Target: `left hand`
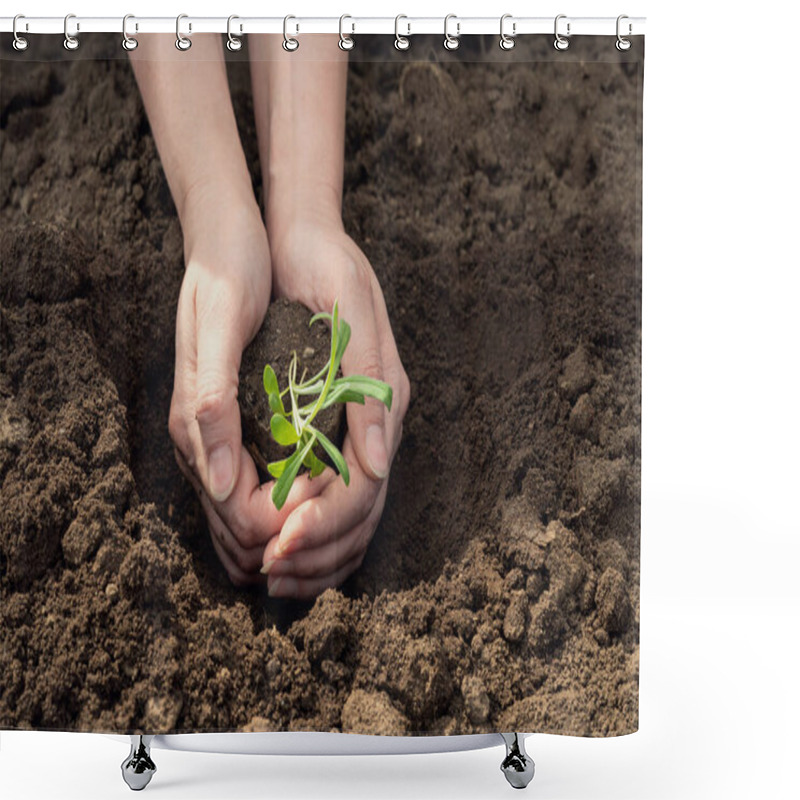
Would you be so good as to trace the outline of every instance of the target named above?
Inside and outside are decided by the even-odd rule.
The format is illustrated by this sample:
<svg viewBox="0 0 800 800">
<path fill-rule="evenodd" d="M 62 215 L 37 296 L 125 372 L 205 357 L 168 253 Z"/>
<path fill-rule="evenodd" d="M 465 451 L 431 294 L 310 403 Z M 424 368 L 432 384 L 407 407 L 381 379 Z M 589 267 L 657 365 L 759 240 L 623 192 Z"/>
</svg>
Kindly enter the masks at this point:
<svg viewBox="0 0 800 800">
<path fill-rule="evenodd" d="M 264 581 L 260 573 L 265 545 L 279 533 L 285 520 L 298 503 L 321 490 L 325 482 L 297 481 L 280 512 L 273 505 L 269 492 L 273 484 L 260 485 L 256 467 L 241 440 L 240 410 L 237 400 L 241 354 L 262 323 L 271 294 L 271 269 L 266 231 L 249 184 L 242 189 L 227 182 L 198 184 L 183 204 L 182 220 L 186 267 L 177 309 L 175 374 L 168 426 L 179 466 L 197 492 L 206 515 L 213 546 L 232 582 L 238 586 Z"/>
<path fill-rule="evenodd" d="M 366 256 L 343 229 L 340 215 L 312 215 L 292 221 L 291 230 L 281 231 L 270 240 L 275 295 L 302 302 L 314 312 L 331 311 L 337 298 L 340 316 L 351 325 L 352 336 L 342 361 L 343 375 L 361 374 L 387 382 L 394 390 L 391 412 L 376 399 L 367 397 L 365 405 L 347 403 L 347 431 L 342 452 L 350 470 L 350 486 L 328 468 L 319 478 L 327 481 L 320 493 L 302 502 L 287 516 L 279 535 L 270 539 L 264 553 L 264 570 L 268 570 L 270 595 L 311 599 L 327 588 L 339 585 L 360 566 L 383 511 L 390 468 L 401 439 L 402 422 L 409 405 L 410 384 L 399 357 L 380 285 Z M 294 480 L 308 481 L 303 474 Z"/>
</svg>

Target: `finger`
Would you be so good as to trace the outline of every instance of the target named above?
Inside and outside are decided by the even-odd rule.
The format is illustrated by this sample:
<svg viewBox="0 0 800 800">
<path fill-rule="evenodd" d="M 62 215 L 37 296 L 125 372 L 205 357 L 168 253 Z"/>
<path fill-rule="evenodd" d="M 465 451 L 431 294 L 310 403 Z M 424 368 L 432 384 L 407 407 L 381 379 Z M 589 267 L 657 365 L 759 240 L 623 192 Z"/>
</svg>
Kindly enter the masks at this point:
<svg viewBox="0 0 800 800">
<path fill-rule="evenodd" d="M 281 529 L 275 552 L 279 556 L 283 557 L 297 550 L 317 547 L 334 540 L 353 528 L 368 516 L 374 505 L 382 484 L 373 480 L 362 471 L 356 462 L 350 473 L 350 485 L 346 486 L 338 476 L 318 495 L 299 504 L 289 515 Z M 354 458 L 352 437 L 349 431 L 345 438 L 343 454 L 348 463 Z"/>
<path fill-rule="evenodd" d="M 242 572 L 252 575 L 257 575 L 262 567 L 264 550 L 264 545 L 244 549 L 216 512 L 207 494 L 201 491 L 199 496 L 201 504 L 206 515 L 209 531 L 213 538 Z"/>
<path fill-rule="evenodd" d="M 388 462 L 392 462 L 398 448 L 402 429 L 402 421 L 408 409 L 410 398 L 410 382 L 402 365 L 391 328 L 384 297 L 376 278 L 373 284 L 373 293 L 376 309 L 376 325 L 380 339 L 384 376 L 383 380 L 391 386 L 393 391 L 392 409 L 385 409 L 387 446 L 390 456 Z"/>
<path fill-rule="evenodd" d="M 197 424 L 193 418 L 193 400 L 195 396 L 196 354 L 195 327 L 195 283 L 187 278 L 182 285 L 177 307 L 175 335 L 175 360 L 174 383 L 169 415 L 169 430 L 171 438 L 191 467 L 197 462 L 189 429 Z"/>
<path fill-rule="evenodd" d="M 243 345 L 238 329 L 237 314 L 232 297 L 220 287 L 219 291 L 206 294 L 214 299 L 196 309 L 197 358 L 195 415 L 199 428 L 202 452 L 197 454 L 199 461 L 197 468 L 206 489 L 216 502 L 224 502 L 230 495 L 237 481 L 241 460 L 241 426 L 238 403 L 238 377 Z"/>
<path fill-rule="evenodd" d="M 259 583 L 263 583 L 263 578 L 257 573 L 247 573 L 238 566 L 229 555 L 224 548 L 220 545 L 215 536 L 211 535 L 212 544 L 222 565 L 229 577 L 232 583 L 236 586 L 244 586 Z"/>
<path fill-rule="evenodd" d="M 401 360 L 397 347 L 384 296 L 377 278 L 372 283 L 372 296 L 375 307 L 375 323 L 381 343 L 381 357 L 383 361 L 383 369 L 384 379 L 393 389 L 392 408 L 386 412 L 395 420 L 395 425 L 405 417 L 411 397 L 411 385 Z"/>
<path fill-rule="evenodd" d="M 206 492 L 195 473 L 191 470 L 181 452 L 175 447 L 175 457 L 182 472 L 192 485 L 198 495 L 210 526 L 211 533 L 217 533 L 218 541 L 241 567 L 256 572 L 261 569 L 265 544 L 278 534 L 285 519 L 299 504 L 321 492 L 335 476 L 332 470 L 327 470 L 313 480 L 301 478 L 296 479 L 291 488 L 284 507 L 278 513 L 270 501 L 267 507 L 273 509 L 270 517 L 272 532 L 262 538 L 249 527 L 238 530 L 232 529 Z M 274 483 L 258 486 L 251 496 L 255 498 L 253 506 L 249 510 L 253 512 L 269 493 Z M 242 465 L 241 474 L 246 475 L 249 469 L 248 465 Z M 237 498 L 230 498 L 229 505 Z M 242 525 L 241 517 L 237 517 Z"/>
<path fill-rule="evenodd" d="M 288 575 L 304 578 L 320 577 L 332 573 L 357 555 L 365 553 L 374 533 L 381 516 L 386 498 L 388 483 L 384 483 L 370 515 L 361 523 L 337 539 L 321 546 L 297 551 L 287 558 L 279 558 L 276 553 L 276 538 L 269 542 L 263 554 L 264 565 L 260 572 L 271 576 Z"/>
<path fill-rule="evenodd" d="M 262 546 L 279 533 L 292 511 L 302 503 L 320 494 L 338 475 L 329 467 L 315 478 L 309 479 L 307 474 L 301 475 L 294 480 L 287 498 L 280 510 L 276 508 L 272 496 L 275 480 L 261 485 L 255 464 L 246 449 L 242 448 L 240 458 L 239 478 L 229 498 L 224 503 L 214 503 L 219 515 L 244 548 Z"/>
<path fill-rule="evenodd" d="M 315 598 L 327 588 L 339 586 L 347 577 L 359 567 L 363 559 L 363 553 L 345 564 L 333 573 L 320 578 L 300 578 L 293 576 L 286 576 L 270 577 L 268 581 L 269 593 L 271 597 L 287 597 L 310 600 Z"/>
<path fill-rule="evenodd" d="M 343 375 L 362 375 L 378 380 L 383 380 L 383 364 L 381 354 L 381 345 L 375 321 L 375 312 L 371 287 L 368 281 L 364 286 L 346 288 L 339 305 L 341 316 L 351 324 L 352 336 L 342 360 Z M 355 454 L 364 472 L 374 480 L 381 480 L 388 474 L 389 464 L 385 430 L 385 407 L 380 401 L 367 396 L 364 405 L 349 402 L 346 409 L 348 429 L 352 437 Z"/>
<path fill-rule="evenodd" d="M 234 582 L 240 581 L 249 573 L 248 577 L 253 577 L 259 570 L 263 562 L 263 546 L 247 550 L 240 545 L 216 512 L 208 496 L 196 476 L 188 466 L 180 451 L 176 447 L 175 452 L 176 460 L 181 471 L 190 482 L 195 490 L 205 513 L 209 532 L 216 551 L 226 570 Z M 220 555 L 224 552 L 224 558 Z"/>
</svg>

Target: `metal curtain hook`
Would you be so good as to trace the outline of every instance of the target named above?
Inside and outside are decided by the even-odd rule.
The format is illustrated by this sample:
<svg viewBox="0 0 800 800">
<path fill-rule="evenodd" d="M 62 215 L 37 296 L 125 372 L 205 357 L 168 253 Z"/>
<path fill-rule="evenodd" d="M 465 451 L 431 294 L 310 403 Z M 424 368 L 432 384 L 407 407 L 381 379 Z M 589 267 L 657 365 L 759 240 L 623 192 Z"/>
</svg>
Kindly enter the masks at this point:
<svg viewBox="0 0 800 800">
<path fill-rule="evenodd" d="M 399 32 L 399 21 L 402 19 L 407 19 L 406 15 L 402 14 L 395 17 L 395 40 L 394 45 L 397 50 L 402 51 L 408 50 L 410 46 L 410 40 L 406 37 L 411 36 L 410 23 L 407 23 L 407 32 L 406 36 L 401 36 Z"/>
<path fill-rule="evenodd" d="M 516 36 L 516 22 L 512 20 L 512 31 L 511 35 L 506 34 L 504 28 L 505 20 L 512 18 L 512 14 L 504 14 L 500 20 L 500 35 L 499 46 L 503 51 L 511 50 L 515 45 L 515 41 L 513 37 Z"/>
<path fill-rule="evenodd" d="M 449 14 L 445 16 L 444 25 L 444 36 L 445 36 L 443 44 L 446 49 L 452 51 L 458 49 L 460 43 L 459 39 L 460 33 L 460 21 L 456 21 L 456 35 L 454 36 L 448 32 L 448 23 L 450 19 L 458 18 L 455 14 Z"/>
<path fill-rule="evenodd" d="M 568 15 L 560 14 L 555 17 L 554 30 L 555 37 L 554 46 L 556 50 L 563 51 L 568 49 L 570 43 L 568 38 L 561 35 L 558 30 L 558 24 L 560 19 L 566 19 Z M 570 37 L 570 24 L 568 21 L 567 26 L 567 37 Z"/>
<path fill-rule="evenodd" d="M 238 15 L 232 15 L 228 17 L 227 26 L 227 33 L 228 39 L 226 46 L 229 51 L 234 52 L 241 50 L 243 43 L 241 39 L 233 35 L 231 31 L 231 24 L 234 19 L 239 19 Z M 241 25 L 240 30 L 241 32 Z"/>
<path fill-rule="evenodd" d="M 17 29 L 17 23 L 19 19 L 25 19 L 25 15 L 18 14 L 13 19 L 13 24 L 12 28 L 13 32 L 13 40 L 12 45 L 15 50 L 19 52 L 25 51 L 30 44 L 26 38 L 19 36 Z M 27 30 L 27 22 L 26 24 L 26 32 Z"/>
<path fill-rule="evenodd" d="M 181 51 L 185 51 L 189 49 L 192 44 L 191 40 L 182 34 L 180 28 L 181 20 L 188 18 L 188 14 L 179 14 L 176 20 L 176 38 L 175 47 Z M 191 34 L 191 22 L 188 27 Z"/>
<path fill-rule="evenodd" d="M 299 45 L 299 40 L 293 37 L 288 36 L 287 30 L 288 20 L 297 18 L 292 15 L 288 15 L 284 18 L 283 33 L 284 39 L 282 47 L 288 52 L 292 52 L 298 49 Z M 299 32 L 299 24 L 296 23 L 296 32 Z"/>
<path fill-rule="evenodd" d="M 129 36 L 127 32 L 127 20 L 136 18 L 131 14 L 127 14 L 123 17 L 122 28 L 122 35 L 123 33 L 122 46 L 128 52 L 135 50 L 138 46 L 138 39 Z M 136 28 L 138 31 L 138 24 Z"/>
<path fill-rule="evenodd" d="M 76 18 L 76 14 L 66 14 L 64 21 L 64 37 L 63 47 L 69 51 L 74 51 L 78 49 L 80 43 L 77 37 L 71 36 L 68 30 L 69 20 Z M 76 23 L 76 31 L 80 31 L 79 23 Z"/>
<path fill-rule="evenodd" d="M 343 32 L 343 24 L 345 19 L 353 19 L 349 14 L 344 14 L 340 17 L 339 24 L 339 35 L 340 39 L 338 45 L 342 51 L 347 51 L 352 50 L 355 45 L 355 42 L 352 36 L 345 36 Z M 351 34 L 355 29 L 355 23 L 351 23 Z"/>
<path fill-rule="evenodd" d="M 620 30 L 622 29 L 620 24 L 623 19 L 629 19 L 628 15 L 620 15 L 617 19 L 616 28 L 617 40 L 615 44 L 617 50 L 623 52 L 629 50 L 632 44 L 630 40 L 622 37 Z M 628 34 L 632 34 L 632 24 L 628 23 Z"/>
</svg>

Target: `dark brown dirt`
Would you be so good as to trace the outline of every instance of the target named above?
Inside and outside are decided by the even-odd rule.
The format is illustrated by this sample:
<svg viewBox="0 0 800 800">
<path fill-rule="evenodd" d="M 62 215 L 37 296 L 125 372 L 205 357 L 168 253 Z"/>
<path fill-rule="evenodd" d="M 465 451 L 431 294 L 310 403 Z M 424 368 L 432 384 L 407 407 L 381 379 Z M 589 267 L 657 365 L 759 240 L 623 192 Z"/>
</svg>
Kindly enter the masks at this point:
<svg viewBox="0 0 800 800">
<path fill-rule="evenodd" d="M 439 38 L 415 37 L 411 54 L 396 54 L 388 37 L 360 37 L 350 69 L 344 209 L 346 227 L 369 257 L 380 280 L 413 394 L 382 520 L 360 571 L 310 604 L 270 600 L 264 591 L 232 588 L 214 554 L 197 500 L 175 465 L 167 425 L 174 355 L 174 318 L 183 267 L 181 233 L 131 72 L 115 37 L 95 37 L 65 61 L 58 37 L 40 37 L 24 59 L 0 40 L 0 226 L 0 727 L 95 731 L 332 730 L 388 734 L 449 734 L 513 730 L 601 736 L 636 730 L 638 705 L 641 208 L 641 60 L 615 50 L 609 39 L 577 39 L 566 54 L 556 54 L 548 37 L 536 37 L 504 55 L 492 37 L 465 42 L 455 54 L 444 53 Z M 247 65 L 234 58 L 228 68 L 243 141 L 258 195 L 261 191 Z"/>
</svg>

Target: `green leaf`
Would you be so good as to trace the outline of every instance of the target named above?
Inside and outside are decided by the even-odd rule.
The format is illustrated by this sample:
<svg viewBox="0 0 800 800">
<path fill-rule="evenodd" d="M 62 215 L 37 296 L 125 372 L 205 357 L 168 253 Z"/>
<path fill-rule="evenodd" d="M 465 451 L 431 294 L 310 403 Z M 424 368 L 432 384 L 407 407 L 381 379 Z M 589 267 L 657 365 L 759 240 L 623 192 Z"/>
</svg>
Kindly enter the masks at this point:
<svg viewBox="0 0 800 800">
<path fill-rule="evenodd" d="M 325 409 L 336 403 L 341 403 L 354 402 L 362 405 L 366 402 L 364 394 L 352 390 L 345 386 L 338 386 L 331 389 L 326 399 L 321 408 Z"/>
<path fill-rule="evenodd" d="M 332 318 L 331 314 L 327 312 L 320 312 L 313 315 L 309 323 L 309 326 L 313 325 L 313 323 L 319 320 L 326 320 L 330 321 Z"/>
<path fill-rule="evenodd" d="M 318 430 L 314 429 L 314 433 L 343 478 L 345 485 L 349 485 L 350 476 L 347 464 L 342 454 L 328 438 Z"/>
<path fill-rule="evenodd" d="M 279 395 L 279 389 L 277 377 L 272 367 L 268 364 L 264 367 L 263 378 L 263 383 L 265 391 L 268 395 L 277 394 Z"/>
<path fill-rule="evenodd" d="M 345 387 L 347 390 L 375 398 L 382 402 L 391 410 L 392 398 L 393 394 L 392 389 L 389 385 L 381 381 L 361 375 L 350 375 L 333 381 L 331 392 L 340 387 Z"/>
<path fill-rule="evenodd" d="M 319 394 L 324 386 L 324 380 L 319 380 L 311 384 L 305 385 L 300 385 L 295 388 L 295 394 L 299 396 L 314 394 Z"/>
<path fill-rule="evenodd" d="M 273 413 L 285 416 L 286 414 L 285 407 L 279 394 L 277 393 L 272 393 L 268 396 L 270 409 Z"/>
<path fill-rule="evenodd" d="M 351 327 L 346 321 L 342 320 L 339 327 L 339 339 L 337 349 L 335 356 L 335 373 L 339 367 L 346 348 L 351 338 Z"/>
<path fill-rule="evenodd" d="M 312 448 L 316 438 L 312 435 L 306 444 L 302 449 L 298 449 L 293 455 L 286 460 L 285 466 L 283 471 L 273 488 L 271 496 L 276 509 L 280 510 L 284 504 L 291 489 L 292 484 L 306 455 Z"/>
<path fill-rule="evenodd" d="M 335 376 L 335 372 L 336 366 L 335 361 L 335 357 L 338 351 L 338 343 L 340 335 L 340 330 L 338 312 L 338 298 L 334 303 L 333 313 L 331 320 L 331 352 L 329 366 L 329 375 Z"/>
<path fill-rule="evenodd" d="M 286 418 L 286 417 L 276 413 L 271 417 L 270 426 L 273 437 L 277 443 L 284 446 L 288 446 L 294 444 L 298 441 L 298 436 L 293 426 Z"/>
<path fill-rule="evenodd" d="M 289 460 L 288 458 L 283 460 L 269 463 L 267 466 L 268 472 L 275 478 L 280 478 L 284 471 Z"/>
<path fill-rule="evenodd" d="M 311 449 L 304 460 L 303 465 L 310 469 L 310 474 L 311 478 L 317 477 L 319 475 L 323 472 L 326 466 L 315 454 Z"/>
<path fill-rule="evenodd" d="M 335 376 L 335 369 L 333 361 L 334 356 L 337 351 L 338 336 L 339 332 L 338 315 L 338 300 L 334 304 L 331 329 L 331 356 L 329 359 L 324 384 L 317 399 L 313 404 L 303 424 L 304 427 L 309 426 L 323 405 Z M 299 413 L 296 408 L 293 407 L 293 413 Z"/>
</svg>

